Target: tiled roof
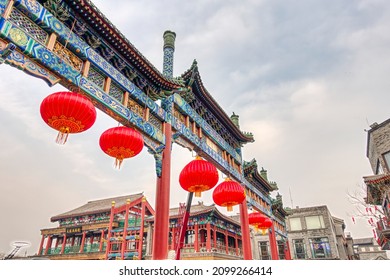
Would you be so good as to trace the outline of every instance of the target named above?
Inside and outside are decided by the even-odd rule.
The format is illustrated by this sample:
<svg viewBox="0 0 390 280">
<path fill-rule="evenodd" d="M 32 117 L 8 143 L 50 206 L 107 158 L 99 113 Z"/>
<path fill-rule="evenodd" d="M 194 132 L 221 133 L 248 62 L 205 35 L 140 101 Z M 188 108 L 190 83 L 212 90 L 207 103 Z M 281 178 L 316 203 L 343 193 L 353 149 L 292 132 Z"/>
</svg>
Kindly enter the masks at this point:
<svg viewBox="0 0 390 280">
<path fill-rule="evenodd" d="M 143 193 L 121 196 L 90 201 L 83 205 L 79 207 L 69 211 L 52 217 L 51 220 L 53 222 L 66 218 L 74 217 L 82 215 L 87 215 L 99 213 L 106 212 L 110 211 L 112 201 L 115 201 L 115 208 L 126 204 L 126 200 L 129 199 L 133 201 L 143 197 Z"/>
<path fill-rule="evenodd" d="M 191 205 L 190 213 L 191 215 L 195 215 L 209 212 L 217 208 L 213 205 L 215 204 L 207 206 L 202 203 L 199 203 L 195 205 Z M 175 207 L 177 208 L 171 208 L 169 214 L 170 217 L 174 217 L 179 215 L 179 207 Z"/>
<path fill-rule="evenodd" d="M 214 215 L 222 218 L 229 222 L 238 226 L 240 225 L 240 222 L 230 217 L 225 215 L 219 211 L 215 204 L 209 205 L 204 205 L 203 202 L 198 202 L 198 204 L 195 204 L 191 205 L 190 214 L 190 216 L 193 216 L 202 214 L 210 212 L 214 212 Z M 175 207 L 177 208 L 171 208 L 170 210 L 169 217 L 172 218 L 177 218 L 179 214 L 179 207 Z M 152 216 L 150 219 L 154 219 Z"/>
<path fill-rule="evenodd" d="M 375 185 L 380 184 L 386 184 L 390 185 L 390 174 L 377 174 L 379 175 L 375 175 L 367 176 L 363 177 L 365 184 Z"/>
</svg>

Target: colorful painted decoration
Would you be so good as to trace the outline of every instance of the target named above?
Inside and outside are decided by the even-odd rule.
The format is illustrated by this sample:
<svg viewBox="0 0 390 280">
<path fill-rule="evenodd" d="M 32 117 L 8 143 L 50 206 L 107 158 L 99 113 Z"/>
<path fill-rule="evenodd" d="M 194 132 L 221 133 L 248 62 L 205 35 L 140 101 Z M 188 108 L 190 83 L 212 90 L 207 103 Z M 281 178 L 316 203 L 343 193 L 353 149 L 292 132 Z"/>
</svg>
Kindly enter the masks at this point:
<svg viewBox="0 0 390 280">
<path fill-rule="evenodd" d="M 243 202 L 246 196 L 245 193 L 244 188 L 238 183 L 226 177 L 225 181 L 218 185 L 214 190 L 213 195 L 213 199 L 216 204 L 220 206 L 227 207 L 227 211 L 231 211 L 233 210 L 233 206 L 237 205 Z"/>
<path fill-rule="evenodd" d="M 59 132 L 55 141 L 60 144 L 65 144 L 70 133 L 79 133 L 88 129 L 93 125 L 96 119 L 96 109 L 90 100 L 82 94 L 73 92 L 56 92 L 46 97 L 42 102 L 40 108 L 40 112 L 43 119 L 48 125 Z"/>
<path fill-rule="evenodd" d="M 249 224 L 255 227 L 255 231 L 261 230 L 263 235 L 264 235 L 267 229 L 272 226 L 272 221 L 268 218 L 262 214 L 257 212 L 253 212 L 255 213 L 250 213 L 248 216 Z"/>
<path fill-rule="evenodd" d="M 108 155 L 115 158 L 115 162 L 114 166 L 120 169 L 121 166 L 124 159 L 133 157 L 137 155 L 142 151 L 144 144 L 143 138 L 140 132 L 132 128 L 121 126 L 117 127 L 111 128 L 102 133 L 99 143 L 102 150 Z"/>
<path fill-rule="evenodd" d="M 195 160 L 192 161 L 185 166 L 181 172 L 179 176 L 179 182 L 182 188 L 187 191 L 195 193 L 195 197 L 201 197 L 201 192 L 206 191 L 212 188 L 217 184 L 219 179 L 218 172 L 215 166 L 207 161 L 202 159 L 201 157 L 197 156 Z"/>
</svg>

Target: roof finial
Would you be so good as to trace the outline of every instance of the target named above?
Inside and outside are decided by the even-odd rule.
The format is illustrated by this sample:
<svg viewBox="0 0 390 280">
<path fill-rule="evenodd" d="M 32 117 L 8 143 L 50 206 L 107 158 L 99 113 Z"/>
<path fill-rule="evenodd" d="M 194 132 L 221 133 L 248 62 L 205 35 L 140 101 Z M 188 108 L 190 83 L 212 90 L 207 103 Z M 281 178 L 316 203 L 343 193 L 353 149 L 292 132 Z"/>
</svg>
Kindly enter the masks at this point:
<svg viewBox="0 0 390 280">
<path fill-rule="evenodd" d="M 164 53 L 163 72 L 165 76 L 173 78 L 173 62 L 175 46 L 175 42 L 176 34 L 173 32 L 168 30 L 163 33 L 164 43 L 163 49 Z"/>
</svg>

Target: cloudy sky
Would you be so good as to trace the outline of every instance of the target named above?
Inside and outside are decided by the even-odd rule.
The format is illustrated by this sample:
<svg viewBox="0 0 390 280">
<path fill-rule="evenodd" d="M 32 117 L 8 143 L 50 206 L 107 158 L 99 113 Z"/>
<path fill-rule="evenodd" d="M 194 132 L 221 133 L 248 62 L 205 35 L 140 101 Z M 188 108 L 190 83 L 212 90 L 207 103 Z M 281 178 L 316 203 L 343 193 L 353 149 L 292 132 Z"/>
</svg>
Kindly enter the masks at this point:
<svg viewBox="0 0 390 280">
<path fill-rule="evenodd" d="M 252 0 L 146 1 L 111 1 L 95 0 L 95 4 L 157 69 L 162 69 L 162 34 L 166 29 L 177 33 L 174 70 L 174 76 L 178 76 L 190 67 L 193 59 L 197 60 L 204 85 L 230 116 L 234 112 L 240 116 L 240 129 L 254 133 L 255 142 L 245 146 L 243 153 L 245 161 L 255 158 L 260 166 L 268 170 L 268 178 L 277 182 L 285 207 L 327 205 L 332 215 L 345 220 L 348 231 L 355 237 L 372 236 L 372 230 L 364 218 L 353 224 L 351 218 L 356 210 L 346 195 L 362 186 L 362 176 L 372 174 L 366 154 L 366 130 L 372 122 L 381 122 L 389 118 L 390 90 L 390 32 L 390 7 L 387 0 L 287 1 Z M 0 65 L 0 116 L 2 130 L 0 134 L 0 204 L 1 210 L 0 252 L 10 252 L 12 241 L 30 241 L 32 245 L 27 254 L 36 254 L 40 239 L 40 229 L 57 226 L 50 222 L 50 217 L 77 207 L 90 200 L 134 193 L 143 192 L 154 206 L 155 192 L 154 158 L 145 150 L 138 156 L 125 162 L 120 172 L 113 168 L 113 161 L 100 150 L 97 140 L 103 131 L 118 124 L 99 111 L 95 125 L 85 133 L 71 136 L 65 146 L 55 144 L 56 133 L 41 120 L 39 109 L 42 99 L 52 92 L 64 90 L 61 86 L 49 87 L 43 82 L 7 65 Z M 186 199 L 186 194 L 178 184 L 178 173 L 192 158 L 191 152 L 174 145 L 172 163 L 171 206 L 175 207 Z M 202 201 L 212 204 L 211 193 L 203 194 Z"/>
</svg>

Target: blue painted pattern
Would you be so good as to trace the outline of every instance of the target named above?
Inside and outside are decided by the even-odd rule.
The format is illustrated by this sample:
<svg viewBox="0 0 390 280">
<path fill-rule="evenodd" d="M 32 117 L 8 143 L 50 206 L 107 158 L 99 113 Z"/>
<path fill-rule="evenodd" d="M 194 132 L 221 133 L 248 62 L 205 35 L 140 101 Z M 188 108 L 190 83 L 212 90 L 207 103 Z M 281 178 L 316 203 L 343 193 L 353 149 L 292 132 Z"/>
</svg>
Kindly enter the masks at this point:
<svg viewBox="0 0 390 280">
<path fill-rule="evenodd" d="M 6 7 L 9 1 L 10 0 L 0 0 L 0 15 L 2 15 L 5 10 Z"/>
<path fill-rule="evenodd" d="M 174 99 L 175 104 L 193 120 L 201 127 L 205 134 L 206 134 L 213 140 L 221 146 L 221 148 L 227 152 L 238 161 L 240 164 L 242 161 L 241 155 L 224 140 L 206 121 L 196 113 L 190 105 L 179 95 L 175 93 L 172 98 Z"/>
<path fill-rule="evenodd" d="M 164 49 L 164 53 L 163 70 L 163 74 L 168 77 L 173 77 L 173 67 L 174 49 L 172 48 L 167 47 L 165 48 Z"/>
<path fill-rule="evenodd" d="M 74 52 L 78 57 L 85 59 L 87 50 L 90 48 L 88 45 L 72 32 L 71 32 L 69 28 L 56 18 L 47 10 L 36 1 L 22 0 L 16 0 L 15 5 L 18 9 L 27 15 L 37 24 L 41 27 L 48 32 L 55 32 L 58 36 L 59 41 L 66 42 L 68 48 Z"/>
</svg>

